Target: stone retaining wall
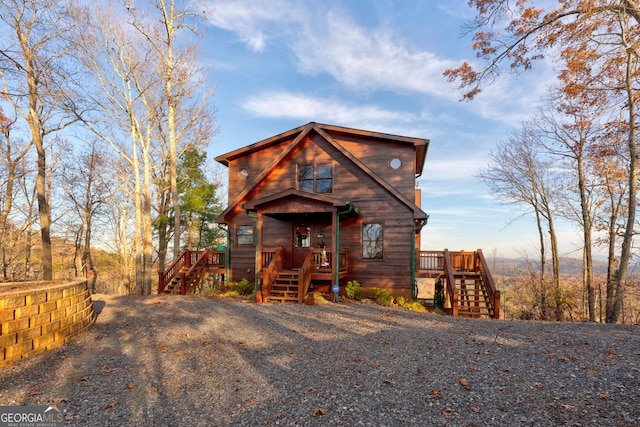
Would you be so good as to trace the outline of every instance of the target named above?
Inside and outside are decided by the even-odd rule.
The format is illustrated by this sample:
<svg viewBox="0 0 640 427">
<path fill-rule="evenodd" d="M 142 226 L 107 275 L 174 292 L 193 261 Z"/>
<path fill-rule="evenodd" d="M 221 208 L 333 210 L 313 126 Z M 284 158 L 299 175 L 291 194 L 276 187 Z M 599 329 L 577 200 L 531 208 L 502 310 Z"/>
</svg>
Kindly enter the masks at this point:
<svg viewBox="0 0 640 427">
<path fill-rule="evenodd" d="M 94 323 L 95 317 L 93 306 L 86 279 L 67 282 L 55 281 L 54 282 L 10 283 L 0 285 L 0 367 L 25 357 L 29 357 L 60 346 Z"/>
</svg>

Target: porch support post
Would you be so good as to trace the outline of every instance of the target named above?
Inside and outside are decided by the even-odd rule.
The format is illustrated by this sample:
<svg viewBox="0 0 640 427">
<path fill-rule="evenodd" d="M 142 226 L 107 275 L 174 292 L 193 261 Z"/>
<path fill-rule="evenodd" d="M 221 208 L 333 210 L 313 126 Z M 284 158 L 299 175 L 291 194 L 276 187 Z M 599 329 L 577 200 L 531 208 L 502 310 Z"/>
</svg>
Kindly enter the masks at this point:
<svg viewBox="0 0 640 427">
<path fill-rule="evenodd" d="M 340 239 L 340 235 L 339 231 L 340 229 L 339 224 L 340 220 L 340 216 L 347 214 L 354 211 L 354 206 L 352 202 L 347 200 L 345 204 L 349 207 L 345 211 L 334 213 L 335 223 L 336 236 L 334 260 L 335 276 L 335 284 L 339 286 L 339 261 Z M 335 293 L 335 302 L 338 303 L 338 293 Z"/>
<path fill-rule="evenodd" d="M 259 280 L 259 271 L 262 265 L 262 235 L 261 231 L 263 226 L 263 215 L 259 212 L 257 216 L 256 227 L 256 263 L 254 275 L 254 279 L 257 284 Z"/>
<path fill-rule="evenodd" d="M 254 294 L 258 295 L 257 294 L 258 290 L 259 290 L 258 277 L 259 266 L 261 265 L 261 259 L 259 259 L 259 255 L 261 255 L 261 251 L 258 249 L 261 245 L 261 237 L 259 231 L 261 227 L 261 216 L 258 215 L 246 210 L 246 214 L 250 217 L 256 219 L 255 226 L 254 236 L 255 252 L 254 277 Z M 244 209 L 244 205 L 239 206 Z"/>
<path fill-rule="evenodd" d="M 422 228 L 426 225 L 429 217 L 427 215 L 427 218 L 419 220 L 413 228 L 411 234 L 411 259 L 412 261 L 411 266 L 412 288 L 412 297 L 414 301 L 417 300 L 418 294 L 417 290 L 416 271 L 416 231 L 420 232 Z"/>
<path fill-rule="evenodd" d="M 338 281 L 339 279 L 339 264 L 338 266 L 339 258 L 338 254 L 339 248 L 339 244 L 338 240 L 339 236 L 338 224 L 337 209 L 334 209 L 332 213 L 332 230 L 334 231 L 333 235 L 334 241 L 334 250 L 332 266 L 332 271 L 335 277 L 335 280 Z"/>
</svg>

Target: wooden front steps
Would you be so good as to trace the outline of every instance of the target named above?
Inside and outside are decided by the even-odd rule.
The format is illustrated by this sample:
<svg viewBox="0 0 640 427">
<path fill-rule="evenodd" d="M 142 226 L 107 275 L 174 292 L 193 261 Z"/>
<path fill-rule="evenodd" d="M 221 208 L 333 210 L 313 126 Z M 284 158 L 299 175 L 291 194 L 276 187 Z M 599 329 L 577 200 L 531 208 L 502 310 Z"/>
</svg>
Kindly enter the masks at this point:
<svg viewBox="0 0 640 427">
<path fill-rule="evenodd" d="M 298 303 L 299 276 L 299 272 L 296 268 L 292 270 L 283 270 L 279 272 L 277 277 L 270 289 L 267 301 L 290 302 Z"/>
</svg>

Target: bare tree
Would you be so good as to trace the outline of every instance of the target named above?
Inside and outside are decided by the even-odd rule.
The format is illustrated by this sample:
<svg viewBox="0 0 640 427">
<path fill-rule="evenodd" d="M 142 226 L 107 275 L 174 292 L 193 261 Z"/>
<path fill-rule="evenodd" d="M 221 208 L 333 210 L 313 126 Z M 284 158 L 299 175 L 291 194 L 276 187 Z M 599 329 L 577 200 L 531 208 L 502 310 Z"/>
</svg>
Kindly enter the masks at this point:
<svg viewBox="0 0 640 427">
<path fill-rule="evenodd" d="M 92 235 L 94 220 L 110 196 L 109 187 L 111 183 L 105 179 L 109 174 L 106 167 L 107 163 L 101 151 L 97 141 L 93 141 L 88 151 L 82 153 L 78 156 L 70 156 L 65 159 L 63 182 L 66 194 L 72 203 L 80 222 L 76 247 L 82 251 L 81 258 L 81 268 L 86 273 L 91 272 L 90 279 L 90 289 L 94 293 L 98 274 L 93 262 L 92 251 Z"/>
<path fill-rule="evenodd" d="M 540 245 L 540 267 L 539 296 L 541 316 L 544 320 L 549 317 L 547 297 L 551 294 L 555 307 L 555 318 L 561 321 L 562 311 L 560 280 L 560 264 L 557 238 L 554 222 L 554 207 L 550 161 L 542 158 L 537 151 L 541 146 L 535 127 L 530 124 L 524 124 L 520 132 L 511 135 L 490 154 L 491 160 L 487 168 L 477 174 L 500 202 L 521 205 L 531 210 L 535 217 Z M 550 293 L 547 288 L 545 276 L 546 262 L 546 244 L 547 234 L 549 239 L 552 263 L 552 288 Z"/>
<path fill-rule="evenodd" d="M 519 72 L 530 69 L 534 61 L 549 53 L 557 54 L 565 65 L 558 73 L 566 97 L 588 102 L 598 97 L 611 97 L 617 100 L 620 110 L 626 114 L 628 156 L 627 171 L 627 212 L 611 313 L 607 317 L 607 322 L 616 322 L 620 315 L 635 230 L 637 202 L 637 182 L 639 173 L 638 152 L 636 137 L 637 119 L 636 105 L 638 101 L 635 87 L 640 77 L 638 45 L 640 34 L 637 30 L 640 20 L 640 7 L 637 1 L 623 0 L 596 2 L 585 2 L 581 0 L 570 0 L 558 2 L 555 8 L 545 10 L 539 1 L 510 2 L 501 0 L 472 0 L 469 4 L 477 10 L 476 18 L 466 29 L 475 32 L 473 48 L 486 63 L 477 70 L 466 62 L 459 67 L 445 72 L 451 81 L 458 81 L 465 92 L 464 99 L 473 99 L 481 90 L 483 86 L 497 77 L 504 62 L 508 63 L 510 71 Z"/>
<path fill-rule="evenodd" d="M 545 137 L 540 140 L 548 152 L 562 161 L 568 176 L 564 200 L 566 208 L 561 210 L 568 219 L 579 223 L 582 231 L 583 243 L 583 282 L 586 290 L 589 320 L 596 321 L 594 278 L 593 279 L 593 232 L 597 206 L 602 203 L 597 181 L 594 178 L 594 158 L 598 153 L 597 146 L 602 143 L 605 125 L 600 112 L 607 111 L 601 101 L 595 104 L 583 104 L 559 97 L 554 100 L 547 110 L 540 111 L 538 124 L 540 133 Z M 570 197 L 577 192 L 577 202 Z"/>
<path fill-rule="evenodd" d="M 69 60 L 63 41 L 63 35 L 68 29 L 68 24 L 65 20 L 66 16 L 58 3 L 38 0 L 0 0 L 0 18 L 11 37 L 13 44 L 4 50 L 0 60 L 6 64 L 1 69 L 4 86 L 1 91 L 23 120 L 28 124 L 32 141 L 37 153 L 37 178 L 35 184 L 38 202 L 39 222 L 42 245 L 42 279 L 52 280 L 51 212 L 50 201 L 47 192 L 47 156 L 45 148 L 45 140 L 74 122 L 76 118 L 67 114 L 66 104 L 63 99 L 69 95 L 69 88 L 64 84 L 73 73 L 64 67 Z"/>
<path fill-rule="evenodd" d="M 154 20 L 147 20 L 138 8 L 127 9 L 133 18 L 133 25 L 147 40 L 156 53 L 159 65 L 158 69 L 159 77 L 164 83 L 164 117 L 161 123 L 162 137 L 167 143 L 168 149 L 166 161 L 171 204 L 173 211 L 173 255 L 176 259 L 181 251 L 181 241 L 182 229 L 177 167 L 180 154 L 188 142 L 192 147 L 206 143 L 214 132 L 212 112 L 207 103 L 210 93 L 198 93 L 203 96 L 193 97 L 203 82 L 199 76 L 200 70 L 196 67 L 198 50 L 192 45 L 182 49 L 177 48 L 177 41 L 184 30 L 190 31 L 192 35 L 197 35 L 197 29 L 190 24 L 202 16 L 196 2 L 190 3 L 172 0 L 147 0 Z M 199 138 L 190 140 L 195 128 L 199 131 Z M 205 123 L 207 127 L 203 127 L 197 123 Z M 160 253 L 166 253 L 161 248 Z"/>
</svg>

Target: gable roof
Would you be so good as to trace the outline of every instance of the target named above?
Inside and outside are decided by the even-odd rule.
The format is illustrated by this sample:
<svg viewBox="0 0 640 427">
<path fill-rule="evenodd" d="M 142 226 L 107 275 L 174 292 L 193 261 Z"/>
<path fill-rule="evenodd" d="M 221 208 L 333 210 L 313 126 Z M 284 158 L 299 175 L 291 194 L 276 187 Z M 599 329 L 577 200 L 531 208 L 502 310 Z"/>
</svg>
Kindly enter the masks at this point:
<svg viewBox="0 0 640 427">
<path fill-rule="evenodd" d="M 359 136 L 371 139 L 404 144 L 411 144 L 414 148 L 416 155 L 416 175 L 419 176 L 422 172 L 430 140 L 393 135 L 311 122 L 310 123 L 239 149 L 218 156 L 214 159 L 227 167 L 231 161 L 272 146 L 294 138 L 259 174 L 254 177 L 238 195 L 235 200 L 231 201 L 225 211 L 217 219 L 222 219 L 244 200 L 249 192 L 259 183 L 308 135 L 314 131 L 340 152 L 393 196 L 413 211 L 415 219 L 425 219 L 428 215 L 414 203 L 381 178 L 377 174 L 341 145 L 330 133 Z"/>
<path fill-rule="evenodd" d="M 236 159 L 268 147 L 279 144 L 295 135 L 299 137 L 301 133 L 307 134 L 312 128 L 316 130 L 324 130 L 330 133 L 359 136 L 382 141 L 413 145 L 415 152 L 416 167 L 415 174 L 418 176 L 422 174 L 430 140 L 426 139 L 409 137 L 357 129 L 319 123 L 313 122 L 312 122 L 255 143 L 218 156 L 214 159 L 224 165 L 229 167 L 229 162 Z"/>
</svg>

